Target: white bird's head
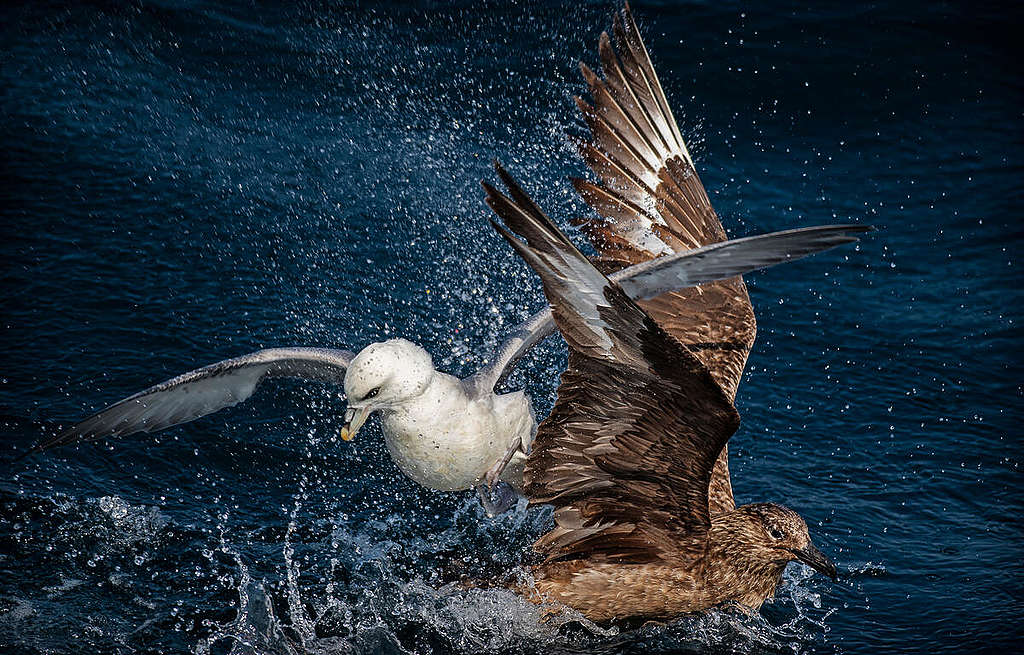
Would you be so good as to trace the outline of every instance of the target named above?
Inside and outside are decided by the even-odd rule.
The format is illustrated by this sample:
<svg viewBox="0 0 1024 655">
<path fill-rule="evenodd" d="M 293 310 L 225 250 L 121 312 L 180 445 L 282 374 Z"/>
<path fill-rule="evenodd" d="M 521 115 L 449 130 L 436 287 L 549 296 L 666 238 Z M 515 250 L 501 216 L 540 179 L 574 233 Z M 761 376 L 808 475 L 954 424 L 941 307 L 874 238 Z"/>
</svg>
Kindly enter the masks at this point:
<svg viewBox="0 0 1024 655">
<path fill-rule="evenodd" d="M 344 382 L 344 388 L 348 401 L 345 423 L 341 431 L 341 437 L 347 441 L 352 439 L 366 420 L 374 411 L 393 408 L 422 394 L 429 385 L 435 373 L 432 358 L 426 350 L 405 339 L 394 339 L 371 344 L 358 353 L 347 369 Z"/>
</svg>

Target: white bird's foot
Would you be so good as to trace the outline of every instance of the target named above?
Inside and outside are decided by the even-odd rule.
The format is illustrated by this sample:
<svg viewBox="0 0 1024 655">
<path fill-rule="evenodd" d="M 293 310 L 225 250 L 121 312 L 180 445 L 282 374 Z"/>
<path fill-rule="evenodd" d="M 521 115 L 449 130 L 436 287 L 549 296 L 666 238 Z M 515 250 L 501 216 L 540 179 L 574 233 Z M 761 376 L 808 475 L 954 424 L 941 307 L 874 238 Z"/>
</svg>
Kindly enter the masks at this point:
<svg viewBox="0 0 1024 655">
<path fill-rule="evenodd" d="M 477 494 L 481 504 L 488 516 L 492 518 L 504 513 L 517 504 L 518 498 L 518 494 L 510 484 L 500 481 L 493 487 L 494 497 L 486 485 L 478 485 L 476 488 Z"/>
</svg>

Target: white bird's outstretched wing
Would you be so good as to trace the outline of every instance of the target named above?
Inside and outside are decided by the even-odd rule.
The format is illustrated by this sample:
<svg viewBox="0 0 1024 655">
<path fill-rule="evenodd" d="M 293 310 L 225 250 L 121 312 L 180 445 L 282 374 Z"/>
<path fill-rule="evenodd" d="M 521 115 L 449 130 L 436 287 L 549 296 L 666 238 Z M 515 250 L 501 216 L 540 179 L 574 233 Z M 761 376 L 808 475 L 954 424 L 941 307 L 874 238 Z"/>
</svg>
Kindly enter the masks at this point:
<svg viewBox="0 0 1024 655">
<path fill-rule="evenodd" d="M 844 244 L 859 241 L 853 234 L 872 230 L 871 225 L 837 224 L 795 229 L 730 240 L 660 257 L 625 268 L 609 275 L 633 300 L 648 300 L 669 291 L 679 290 L 737 276 L 756 270 L 799 259 Z M 473 389 L 479 394 L 490 393 L 527 351 L 555 331 L 555 325 L 549 309 L 544 309 L 520 324 L 497 350 L 491 363 L 473 377 Z"/>
<path fill-rule="evenodd" d="M 872 231 L 874 227 L 854 224 L 835 224 L 788 230 L 724 241 L 646 261 L 609 275 L 610 280 L 617 282 L 633 300 L 647 300 L 668 292 L 731 278 L 752 271 L 799 259 L 841 245 L 858 241 L 854 234 Z"/>
<path fill-rule="evenodd" d="M 39 452 L 58 446 L 113 436 L 122 436 L 140 432 L 153 432 L 190 421 L 244 401 L 249 398 L 264 378 L 291 377 L 343 384 L 345 372 L 354 355 L 349 351 L 321 348 L 291 347 L 266 349 L 216 363 L 178 376 L 133 395 L 35 445 L 27 454 Z"/>
</svg>

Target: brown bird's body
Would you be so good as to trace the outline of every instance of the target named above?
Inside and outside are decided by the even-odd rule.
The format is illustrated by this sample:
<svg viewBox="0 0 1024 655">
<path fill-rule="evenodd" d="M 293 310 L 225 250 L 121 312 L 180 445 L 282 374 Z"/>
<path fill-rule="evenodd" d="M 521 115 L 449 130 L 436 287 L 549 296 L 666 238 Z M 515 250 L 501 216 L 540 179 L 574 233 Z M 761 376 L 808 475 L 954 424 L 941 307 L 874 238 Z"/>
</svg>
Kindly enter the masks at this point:
<svg viewBox="0 0 1024 655">
<path fill-rule="evenodd" d="M 624 268 L 724 241 L 727 237 L 698 178 L 628 7 L 615 20 L 616 53 L 605 33 L 599 45 L 604 79 L 583 67 L 594 105 L 578 100 L 593 139 L 577 145 L 601 182 L 574 180 L 578 191 L 603 218 L 576 221 L 600 256 L 591 264 L 505 171 L 497 166 L 508 196 L 484 182 L 488 203 L 509 229 L 494 225 L 541 277 L 557 326 L 569 346 L 569 359 L 552 413 L 540 426 L 525 471 L 525 489 L 532 504 L 553 504 L 555 527 L 533 545 L 546 561 L 532 568 L 534 584 L 520 591 L 536 601 L 565 604 L 595 621 L 668 618 L 731 601 L 755 609 L 773 595 L 787 562 L 800 560 L 835 579 L 836 567 L 812 545 L 805 522 L 793 511 L 771 502 L 734 506 L 725 445 L 740 423 L 733 401 L 757 327 L 745 285 L 739 277 L 632 301 L 626 282 L 616 283 L 604 277 Z M 849 232 L 864 232 L 871 227 L 847 226 Z"/>
<path fill-rule="evenodd" d="M 698 557 L 692 557 L 687 553 L 667 554 L 657 561 L 639 564 L 577 560 L 551 562 L 535 568 L 535 586 L 543 601 L 560 603 L 576 609 L 593 621 L 602 622 L 632 618 L 665 619 L 731 602 L 757 610 L 766 599 L 773 597 L 787 562 L 803 557 L 811 564 L 831 575 L 835 573 L 823 556 L 812 547 L 803 526 L 804 539 L 795 538 L 792 542 L 805 544 L 801 549 L 767 545 L 756 508 L 766 508 L 782 516 L 791 516 L 803 523 L 795 513 L 779 505 L 764 504 L 744 507 L 712 517 L 705 548 Z"/>
</svg>

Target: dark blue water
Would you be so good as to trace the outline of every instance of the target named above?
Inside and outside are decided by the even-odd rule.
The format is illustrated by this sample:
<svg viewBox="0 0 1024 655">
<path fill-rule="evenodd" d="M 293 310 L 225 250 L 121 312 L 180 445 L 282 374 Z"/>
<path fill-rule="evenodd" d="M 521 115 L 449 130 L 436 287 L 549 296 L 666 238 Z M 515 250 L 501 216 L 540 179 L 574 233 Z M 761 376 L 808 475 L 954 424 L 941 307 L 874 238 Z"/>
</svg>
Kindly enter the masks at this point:
<svg viewBox="0 0 1024 655">
<path fill-rule="evenodd" d="M 564 136 L 581 130 L 570 96 L 583 91 L 574 62 L 595 60 L 596 36 L 610 24 L 610 3 L 283 3 L 27 3 L 0 9 L 0 276 L 0 391 L 4 460 L 0 482 L 0 650 L 7 652 L 588 652 L 1011 652 L 1022 636 L 1021 378 L 1022 115 L 1024 80 L 1014 54 L 1022 11 L 941 3 L 838 3 L 831 6 L 639 3 L 634 6 L 711 198 L 733 236 L 834 221 L 871 222 L 882 229 L 862 244 L 748 278 L 760 332 L 737 401 L 744 423 L 732 443 L 733 481 L 739 501 L 779 500 L 799 511 L 843 573 L 837 585 L 792 565 L 775 601 L 754 618 L 722 612 L 634 630 L 600 631 L 562 616 L 542 622 L 535 608 L 502 589 L 465 591 L 444 583 L 453 566 L 486 576 L 513 570 L 551 519 L 542 509 L 487 519 L 469 495 L 428 492 L 401 476 L 387 456 L 375 423 L 350 444 L 336 440 L 344 405 L 336 388 L 287 382 L 263 389 L 247 404 L 159 435 L 67 449 L 15 464 L 9 458 L 54 427 L 175 373 L 265 346 L 300 344 L 356 348 L 398 334 L 425 345 L 440 368 L 460 375 L 474 370 L 511 326 L 544 302 L 536 279 L 489 228 L 478 182 L 500 156 L 561 223 L 583 208 L 564 178 L 584 171 Z M 565 347 L 551 339 L 509 381 L 549 409 Z"/>
</svg>

